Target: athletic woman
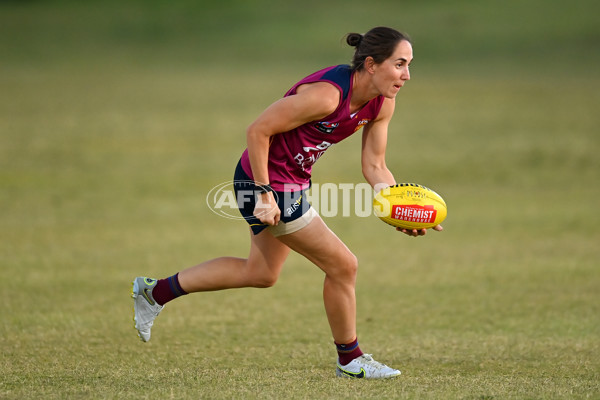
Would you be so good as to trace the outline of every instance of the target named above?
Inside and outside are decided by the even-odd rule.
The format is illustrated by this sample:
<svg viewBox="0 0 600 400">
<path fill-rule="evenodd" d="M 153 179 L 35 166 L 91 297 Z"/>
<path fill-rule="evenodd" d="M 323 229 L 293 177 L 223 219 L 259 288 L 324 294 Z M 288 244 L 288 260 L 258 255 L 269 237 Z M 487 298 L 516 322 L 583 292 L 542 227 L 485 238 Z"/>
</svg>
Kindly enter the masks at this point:
<svg viewBox="0 0 600 400">
<path fill-rule="evenodd" d="M 135 311 L 135 326 L 142 341 L 148 341 L 154 320 L 167 302 L 188 293 L 248 287 L 266 288 L 275 284 L 290 250 L 303 255 L 325 273 L 323 295 L 326 313 L 338 354 L 336 375 L 343 377 L 368 378 L 386 378 L 398 376 L 401 372 L 376 361 L 368 354 L 363 354 L 358 344 L 356 333 L 355 283 L 358 265 L 357 258 L 329 228 L 305 199 L 305 191 L 309 188 L 312 166 L 329 147 L 363 128 L 362 141 L 362 173 L 375 191 L 397 184 L 385 161 L 388 127 L 394 111 L 394 100 L 401 87 L 410 79 L 409 65 L 413 57 L 412 46 L 407 36 L 391 28 L 377 27 L 363 35 L 353 33 L 346 36 L 346 42 L 356 50 L 351 65 L 339 65 L 321 70 L 303 79 L 292 87 L 285 96 L 268 107 L 247 129 L 247 147 L 235 171 L 234 186 L 241 212 L 250 225 L 251 248 L 247 258 L 222 257 L 210 260 L 161 280 L 139 277 L 132 282 Z M 427 234 L 424 230 L 401 230 L 412 237 Z"/>
</svg>

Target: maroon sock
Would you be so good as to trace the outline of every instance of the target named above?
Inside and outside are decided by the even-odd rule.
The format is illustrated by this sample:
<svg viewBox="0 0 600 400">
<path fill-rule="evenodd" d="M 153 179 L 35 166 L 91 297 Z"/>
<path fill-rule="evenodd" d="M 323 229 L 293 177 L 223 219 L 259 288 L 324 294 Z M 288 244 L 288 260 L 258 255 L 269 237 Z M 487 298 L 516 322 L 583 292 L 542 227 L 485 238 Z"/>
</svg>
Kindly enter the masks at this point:
<svg viewBox="0 0 600 400">
<path fill-rule="evenodd" d="M 346 344 L 339 344 L 335 342 L 339 358 L 340 365 L 346 365 L 356 358 L 363 354 L 359 347 L 357 338 L 350 343 Z"/>
<path fill-rule="evenodd" d="M 152 296 L 159 305 L 163 305 L 168 302 L 176 298 L 187 294 L 181 287 L 178 280 L 178 274 L 165 279 L 158 280 L 157 283 L 152 292 Z"/>
</svg>

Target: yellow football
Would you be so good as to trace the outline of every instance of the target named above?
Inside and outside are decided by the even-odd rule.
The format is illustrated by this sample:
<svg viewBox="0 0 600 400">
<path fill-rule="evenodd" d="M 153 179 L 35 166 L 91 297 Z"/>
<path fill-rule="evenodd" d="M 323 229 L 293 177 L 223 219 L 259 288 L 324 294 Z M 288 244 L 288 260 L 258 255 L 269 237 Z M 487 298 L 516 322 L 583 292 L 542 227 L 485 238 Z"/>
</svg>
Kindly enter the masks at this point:
<svg viewBox="0 0 600 400">
<path fill-rule="evenodd" d="M 385 188 L 375 195 L 373 203 L 375 214 L 383 221 L 393 226 L 408 229 L 428 229 L 441 223 L 447 217 L 447 207 L 445 202 L 442 197 L 432 190 L 421 185 L 410 183 L 401 183 L 394 186 Z"/>
</svg>

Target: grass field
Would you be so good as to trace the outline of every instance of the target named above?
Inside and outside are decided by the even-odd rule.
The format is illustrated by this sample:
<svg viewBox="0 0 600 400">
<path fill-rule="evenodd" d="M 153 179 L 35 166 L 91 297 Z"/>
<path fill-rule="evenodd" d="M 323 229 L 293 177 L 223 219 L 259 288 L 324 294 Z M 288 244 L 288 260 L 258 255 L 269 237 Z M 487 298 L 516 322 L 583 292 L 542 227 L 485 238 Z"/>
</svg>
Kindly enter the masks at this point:
<svg viewBox="0 0 600 400">
<path fill-rule="evenodd" d="M 598 5 L 590 0 L 564 5 L 559 1 L 451 2 L 343 1 L 278 4 L 239 1 L 205 2 L 0 2 L 0 272 L 3 304 L 0 313 L 0 399 L 176 398 L 286 398 L 591 399 L 600 399 L 600 218 L 595 212 L 600 194 L 600 95 Z M 402 90 L 390 134 L 388 162 L 398 181 L 420 182 L 444 195 L 450 209 L 444 232 L 417 239 L 398 234 L 375 218 L 327 217 L 327 222 L 359 257 L 358 310 L 360 348 L 404 372 L 400 378 L 382 383 L 334 379 L 335 353 L 321 302 L 322 273 L 299 256 L 291 255 L 277 285 L 269 290 L 248 289 L 187 296 L 168 305 L 155 324 L 151 343 L 140 343 L 132 326 L 131 280 L 138 275 L 162 277 L 209 258 L 224 255 L 245 256 L 249 246 L 244 222 L 226 220 L 211 213 L 204 199 L 213 186 L 231 179 L 234 165 L 244 148 L 244 129 L 258 113 L 296 81 L 319 67 L 347 61 L 352 53 L 339 40 L 348 31 L 364 31 L 380 23 L 408 31 L 416 44 L 412 80 Z M 330 150 L 315 167 L 314 182 L 362 182 L 359 163 L 360 138 L 358 134 Z"/>
</svg>

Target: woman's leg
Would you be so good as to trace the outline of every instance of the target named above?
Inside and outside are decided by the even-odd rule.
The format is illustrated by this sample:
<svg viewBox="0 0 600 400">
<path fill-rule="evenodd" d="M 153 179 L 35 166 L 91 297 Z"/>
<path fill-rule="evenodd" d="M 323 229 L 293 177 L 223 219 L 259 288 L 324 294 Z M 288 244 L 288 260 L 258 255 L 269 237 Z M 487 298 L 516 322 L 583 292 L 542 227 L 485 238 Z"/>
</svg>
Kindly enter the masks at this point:
<svg viewBox="0 0 600 400">
<path fill-rule="evenodd" d="M 187 293 L 247 287 L 270 287 L 276 282 L 284 262 L 291 248 L 311 261 L 325 272 L 323 295 L 326 312 L 334 340 L 338 343 L 348 343 L 356 338 L 356 313 L 355 284 L 358 265 L 356 257 L 338 237 L 331 231 L 320 217 L 316 217 L 306 227 L 296 232 L 275 238 L 267 229 L 257 235 L 251 235 L 251 249 L 247 259 L 227 257 L 213 259 L 180 272 L 178 278 L 182 289 Z"/>
<path fill-rule="evenodd" d="M 180 272 L 178 278 L 182 289 L 187 293 L 228 289 L 232 288 L 257 287 L 263 288 L 273 286 L 277 280 L 284 262 L 290 251 L 289 247 L 278 240 L 266 229 L 257 235 L 251 234 L 251 246 L 248 258 L 222 257 L 210 260 Z"/>
<path fill-rule="evenodd" d="M 327 226 L 318 215 L 304 228 L 291 234 L 280 236 L 279 240 L 293 250 L 303 255 L 325 272 L 325 278 L 323 292 L 324 304 L 334 340 L 338 343 L 349 343 L 356 339 L 356 311 L 355 284 L 358 265 L 356 257 L 347 247 Z"/>
<path fill-rule="evenodd" d="M 247 259 L 228 257 L 217 258 L 187 269 L 172 277 L 158 280 L 142 277 L 138 277 L 133 281 L 132 296 L 134 300 L 134 316 L 135 326 L 142 341 L 146 342 L 150 340 L 152 324 L 161 311 L 165 303 L 183 294 L 188 293 L 246 287 L 270 287 L 277 281 L 283 264 L 289 253 L 289 247 L 279 241 L 269 231 L 265 230 L 256 236 L 251 233 L 251 248 Z M 174 287 L 182 289 L 183 293 L 178 290 L 174 292 Z"/>
<path fill-rule="evenodd" d="M 303 255 L 322 269 L 326 273 L 323 294 L 327 316 L 338 352 L 338 360 L 335 374 L 340 377 L 363 378 L 389 378 L 401 375 L 400 371 L 389 367 L 375 360 L 369 355 L 364 355 L 358 346 L 358 342 L 356 338 L 356 311 L 355 288 L 357 269 L 357 259 L 338 237 L 329 229 L 320 217 L 315 217 L 307 226 L 298 231 L 291 234 L 280 236 L 279 240 L 295 251 Z"/>
</svg>

